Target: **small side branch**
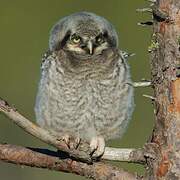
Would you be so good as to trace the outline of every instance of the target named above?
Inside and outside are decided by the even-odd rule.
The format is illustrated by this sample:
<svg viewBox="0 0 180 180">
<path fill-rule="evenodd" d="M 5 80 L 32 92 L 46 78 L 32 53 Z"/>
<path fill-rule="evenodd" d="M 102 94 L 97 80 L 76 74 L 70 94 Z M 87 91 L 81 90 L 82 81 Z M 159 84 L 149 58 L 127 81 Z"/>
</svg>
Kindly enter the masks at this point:
<svg viewBox="0 0 180 180">
<path fill-rule="evenodd" d="M 152 13 L 153 12 L 152 8 L 139 8 L 135 10 L 138 12 L 147 12 Z"/>
<path fill-rule="evenodd" d="M 48 131 L 44 129 L 40 128 L 40 127 L 33 123 L 22 115 L 14 108 L 10 107 L 8 103 L 0 98 L 0 112 L 4 113 L 4 114 L 16 124 L 24 130 L 42 141 L 55 147 L 59 150 L 68 153 L 69 158 L 73 157 L 75 159 L 83 162 L 92 163 L 92 160 L 90 154 L 90 150 L 89 145 L 87 142 L 81 141 L 81 143 L 78 148 L 79 149 L 69 149 L 69 148 L 63 140 L 54 136 Z M 109 160 L 122 161 L 138 163 L 144 163 L 145 161 L 144 155 L 144 151 L 140 149 L 127 149 L 111 148 L 107 147 L 106 146 L 104 156 L 103 154 L 102 159 Z"/>
<path fill-rule="evenodd" d="M 152 86 L 152 83 L 149 81 L 144 81 L 140 82 L 133 82 L 132 86 L 133 84 L 133 87 L 147 87 Z"/>
</svg>

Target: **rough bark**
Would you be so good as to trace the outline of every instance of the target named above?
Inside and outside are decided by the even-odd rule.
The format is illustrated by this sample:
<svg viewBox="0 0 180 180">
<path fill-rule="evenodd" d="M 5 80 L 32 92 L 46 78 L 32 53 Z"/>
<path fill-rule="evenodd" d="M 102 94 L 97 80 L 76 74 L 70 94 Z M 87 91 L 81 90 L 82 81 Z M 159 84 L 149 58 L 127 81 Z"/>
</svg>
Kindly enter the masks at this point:
<svg viewBox="0 0 180 180">
<path fill-rule="evenodd" d="M 106 164 L 102 162 L 93 163 L 92 165 L 76 161 L 70 158 L 65 158 L 63 154 L 47 150 L 34 148 L 26 148 L 14 145 L 0 144 L 0 160 L 2 160 L 5 162 L 12 163 L 20 165 L 24 165 L 34 167 L 41 168 L 45 168 L 51 170 L 60 171 L 68 173 L 72 173 L 96 180 L 143 180 L 143 178 L 139 176 L 134 173 L 130 173 L 114 166 Z"/>
<path fill-rule="evenodd" d="M 154 20 L 152 43 L 155 45 L 151 54 L 151 61 L 152 83 L 154 88 L 155 104 L 155 125 L 153 133 L 151 142 L 157 144 L 158 148 L 155 160 L 151 159 L 148 162 L 149 168 L 149 179 L 154 180 L 180 180 L 180 78 L 178 73 L 180 65 L 180 0 L 159 0 L 155 3 Z"/>
</svg>

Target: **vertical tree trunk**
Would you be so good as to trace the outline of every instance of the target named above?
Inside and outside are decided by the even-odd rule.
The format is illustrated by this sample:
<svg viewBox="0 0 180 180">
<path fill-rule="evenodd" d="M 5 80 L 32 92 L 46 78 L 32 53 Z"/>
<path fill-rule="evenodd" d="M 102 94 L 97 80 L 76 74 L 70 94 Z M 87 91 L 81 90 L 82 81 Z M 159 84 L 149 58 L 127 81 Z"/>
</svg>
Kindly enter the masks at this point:
<svg viewBox="0 0 180 180">
<path fill-rule="evenodd" d="M 152 143 L 156 143 L 158 146 L 158 152 L 155 159 L 148 162 L 151 170 L 149 173 L 149 179 L 154 180 L 180 180 L 180 78 L 178 72 L 180 68 L 180 0 L 158 0 L 155 4 L 153 34 L 152 41 L 154 49 L 151 54 L 151 63 L 152 81 L 154 86 L 155 104 L 155 125 L 151 141 Z M 164 15 L 166 14 L 170 17 L 168 18 Z"/>
</svg>

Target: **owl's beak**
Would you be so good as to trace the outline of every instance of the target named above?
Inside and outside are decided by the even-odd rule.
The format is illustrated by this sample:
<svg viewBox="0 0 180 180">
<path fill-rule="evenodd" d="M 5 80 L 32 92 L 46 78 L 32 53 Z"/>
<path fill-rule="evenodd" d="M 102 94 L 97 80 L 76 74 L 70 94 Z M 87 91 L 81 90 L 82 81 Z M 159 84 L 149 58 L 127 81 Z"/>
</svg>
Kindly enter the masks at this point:
<svg viewBox="0 0 180 180">
<path fill-rule="evenodd" d="M 87 45 L 88 51 L 89 49 L 89 54 L 92 55 L 93 53 L 93 45 L 92 41 L 88 41 Z"/>
</svg>

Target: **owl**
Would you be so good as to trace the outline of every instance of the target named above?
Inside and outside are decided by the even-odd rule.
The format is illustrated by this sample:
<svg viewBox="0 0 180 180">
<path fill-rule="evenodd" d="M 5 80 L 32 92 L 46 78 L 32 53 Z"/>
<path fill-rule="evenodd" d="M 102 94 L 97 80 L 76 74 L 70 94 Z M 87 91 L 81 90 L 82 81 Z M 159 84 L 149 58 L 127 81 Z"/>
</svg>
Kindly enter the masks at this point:
<svg viewBox="0 0 180 180">
<path fill-rule="evenodd" d="M 103 155 L 105 148 L 105 141 L 121 137 L 126 129 L 134 108 L 133 93 L 133 88 L 131 84 L 130 70 L 123 52 L 118 47 L 118 37 L 113 25 L 104 18 L 89 12 L 79 12 L 65 17 L 55 24 L 50 32 L 49 45 L 49 49 L 42 59 L 41 72 L 41 76 L 38 89 L 35 107 L 35 111 L 37 122 L 40 126 L 46 129 L 58 137 L 65 139 L 68 144 L 70 137 L 75 137 L 77 143 L 82 139 L 89 142 L 93 157 L 99 157 Z"/>
</svg>

